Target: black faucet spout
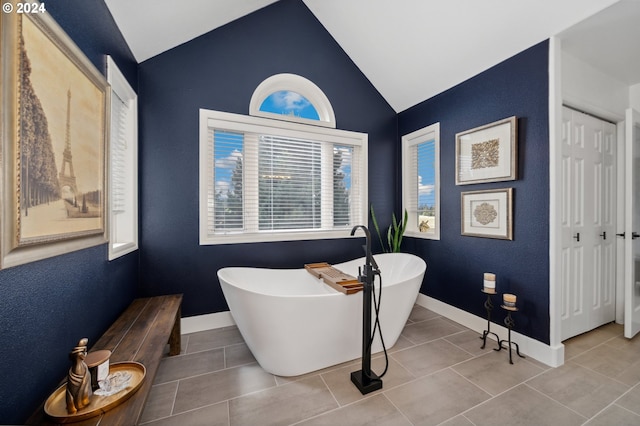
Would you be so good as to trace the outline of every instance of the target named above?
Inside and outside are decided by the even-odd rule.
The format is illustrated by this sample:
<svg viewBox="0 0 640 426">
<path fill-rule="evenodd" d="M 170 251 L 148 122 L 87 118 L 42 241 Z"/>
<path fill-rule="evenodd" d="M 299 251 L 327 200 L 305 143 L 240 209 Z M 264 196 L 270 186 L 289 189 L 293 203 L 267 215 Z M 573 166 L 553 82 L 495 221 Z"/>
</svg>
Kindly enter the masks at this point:
<svg viewBox="0 0 640 426">
<path fill-rule="evenodd" d="M 378 270 L 378 266 L 373 257 L 371 249 L 371 236 L 370 232 L 366 226 L 362 225 L 357 225 L 352 228 L 351 232 L 351 236 L 355 235 L 356 231 L 360 228 L 364 231 L 366 239 L 366 246 L 364 247 L 366 255 L 366 262 L 368 266 L 373 267 L 373 269 Z"/>
</svg>

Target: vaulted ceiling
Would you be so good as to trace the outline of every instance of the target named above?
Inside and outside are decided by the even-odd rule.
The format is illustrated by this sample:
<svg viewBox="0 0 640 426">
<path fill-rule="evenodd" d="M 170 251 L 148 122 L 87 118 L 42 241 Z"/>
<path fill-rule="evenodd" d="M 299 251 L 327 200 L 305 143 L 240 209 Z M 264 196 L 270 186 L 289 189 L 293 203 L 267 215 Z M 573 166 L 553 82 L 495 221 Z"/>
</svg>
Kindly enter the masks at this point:
<svg viewBox="0 0 640 426">
<path fill-rule="evenodd" d="M 552 36 L 560 35 L 564 48 L 629 85 L 640 83 L 640 23 L 640 0 L 335 0 L 302 0 L 392 107 L 399 112 L 435 95 Z M 105 0 L 137 61 L 141 62 L 272 3 L 278 0 Z"/>
</svg>

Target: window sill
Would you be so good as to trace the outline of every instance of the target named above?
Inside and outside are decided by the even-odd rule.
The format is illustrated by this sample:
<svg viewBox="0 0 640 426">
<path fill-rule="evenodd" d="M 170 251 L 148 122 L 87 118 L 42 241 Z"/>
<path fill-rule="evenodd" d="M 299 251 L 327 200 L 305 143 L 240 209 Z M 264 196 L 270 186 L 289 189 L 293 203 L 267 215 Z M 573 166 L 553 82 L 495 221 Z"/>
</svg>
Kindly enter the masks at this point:
<svg viewBox="0 0 640 426">
<path fill-rule="evenodd" d="M 420 238 L 421 239 L 440 240 L 440 236 L 434 232 L 432 233 L 427 233 L 416 231 L 411 231 L 407 230 L 404 235 L 408 237 Z"/>
<path fill-rule="evenodd" d="M 269 242 L 277 242 L 307 240 L 338 239 L 350 237 L 350 228 L 345 228 L 341 230 L 306 232 L 287 232 L 271 233 L 233 234 L 232 233 L 200 236 L 200 245 L 210 245 L 233 244 Z"/>
<path fill-rule="evenodd" d="M 138 246 L 136 242 L 129 242 L 125 243 L 113 243 L 109 245 L 109 261 L 111 261 L 137 250 Z"/>
</svg>

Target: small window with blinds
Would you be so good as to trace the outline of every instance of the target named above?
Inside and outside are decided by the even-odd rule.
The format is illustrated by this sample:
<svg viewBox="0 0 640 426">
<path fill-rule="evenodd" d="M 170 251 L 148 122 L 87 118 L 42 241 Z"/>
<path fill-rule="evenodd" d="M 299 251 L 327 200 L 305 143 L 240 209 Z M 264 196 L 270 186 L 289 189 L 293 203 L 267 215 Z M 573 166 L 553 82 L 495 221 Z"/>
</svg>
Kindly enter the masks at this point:
<svg viewBox="0 0 640 426">
<path fill-rule="evenodd" d="M 109 261 L 138 249 L 137 176 L 137 96 L 110 56 L 107 63 L 107 78 L 111 86 L 111 124 L 109 154 L 109 206 L 108 210 L 109 230 Z"/>
<path fill-rule="evenodd" d="M 405 235 L 431 239 L 440 239 L 440 199 L 439 195 L 440 187 L 439 152 L 439 122 L 402 137 L 403 193 L 403 208 L 408 212 L 408 220 Z"/>
<path fill-rule="evenodd" d="M 201 110 L 201 151 L 200 192 L 201 196 L 200 229 L 200 244 L 214 244 L 305 239 L 345 238 L 353 225 L 366 222 L 366 193 L 367 135 L 328 128 L 206 110 Z"/>
</svg>

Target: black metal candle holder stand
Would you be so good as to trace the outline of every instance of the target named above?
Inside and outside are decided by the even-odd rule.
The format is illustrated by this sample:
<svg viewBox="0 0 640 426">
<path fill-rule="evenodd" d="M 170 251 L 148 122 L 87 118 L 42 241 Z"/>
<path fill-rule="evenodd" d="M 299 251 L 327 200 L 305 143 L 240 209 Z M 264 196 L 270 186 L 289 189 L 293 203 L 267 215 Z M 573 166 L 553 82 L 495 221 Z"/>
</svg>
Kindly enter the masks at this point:
<svg viewBox="0 0 640 426">
<path fill-rule="evenodd" d="M 487 337 L 490 334 L 494 335 L 498 344 L 498 348 L 494 348 L 495 351 L 499 351 L 500 349 L 499 345 L 500 339 L 498 335 L 490 330 L 491 318 L 491 313 L 493 309 L 493 304 L 491 300 L 491 296 L 497 294 L 494 292 L 490 292 L 483 289 L 482 290 L 483 293 L 487 294 L 487 298 L 484 304 L 484 306 L 487 312 L 487 329 L 483 331 L 483 335 L 479 338 L 483 340 L 483 342 L 481 349 L 485 349 Z"/>
<path fill-rule="evenodd" d="M 521 357 L 521 358 L 525 358 L 525 356 L 521 355 L 519 351 L 519 347 L 517 343 L 511 341 L 511 331 L 515 325 L 515 322 L 512 317 L 511 313 L 519 311 L 517 307 L 512 307 L 501 305 L 501 307 L 507 311 L 507 316 L 504 320 L 504 324 L 508 329 L 508 340 L 503 340 L 499 341 L 499 347 L 498 351 L 502 349 L 507 349 L 503 346 L 503 342 L 508 342 L 509 354 L 509 360 L 510 364 L 513 364 L 512 357 L 512 345 L 515 345 L 517 355 Z"/>
</svg>

